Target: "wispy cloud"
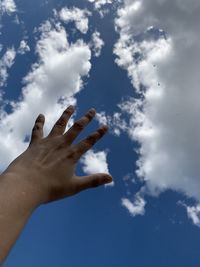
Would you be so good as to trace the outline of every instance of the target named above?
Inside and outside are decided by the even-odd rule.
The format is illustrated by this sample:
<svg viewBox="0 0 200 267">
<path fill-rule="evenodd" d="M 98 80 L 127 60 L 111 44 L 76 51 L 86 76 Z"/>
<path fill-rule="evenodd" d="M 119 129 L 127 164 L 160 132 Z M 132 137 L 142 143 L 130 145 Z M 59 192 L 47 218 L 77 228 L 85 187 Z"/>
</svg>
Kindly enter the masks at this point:
<svg viewBox="0 0 200 267">
<path fill-rule="evenodd" d="M 23 55 L 28 52 L 30 52 L 30 48 L 26 40 L 22 40 L 20 43 L 20 45 L 17 52 L 22 55 Z"/>
<path fill-rule="evenodd" d="M 97 31 L 95 31 L 92 35 L 91 41 L 90 45 L 93 51 L 95 57 L 99 57 L 101 54 L 102 49 L 104 45 L 104 41 L 101 38 L 101 36 L 99 32 Z"/>
<path fill-rule="evenodd" d="M 1 0 L 0 5 L 0 12 L 1 14 L 5 13 L 9 14 L 15 12 L 16 12 L 17 8 L 15 3 L 14 0 Z"/>
<path fill-rule="evenodd" d="M 94 10 L 98 11 L 98 12 L 100 15 L 102 19 L 106 14 L 110 12 L 111 9 L 115 9 L 117 5 L 122 1 L 120 0 L 86 0 L 89 2 L 93 4 L 94 8 Z"/>
<path fill-rule="evenodd" d="M 8 78 L 8 71 L 12 66 L 14 63 L 15 58 L 16 56 L 16 52 L 14 48 L 15 47 L 10 47 L 12 48 L 7 48 L 6 52 L 4 54 L 0 60 L 0 87 L 2 87 L 6 85 L 6 82 Z"/>
<path fill-rule="evenodd" d="M 188 218 L 192 221 L 193 224 L 199 227 L 200 227 L 200 204 L 198 204 L 191 206 L 192 205 L 188 205 L 184 202 L 180 201 L 176 204 L 183 206 L 186 209 Z"/>
<path fill-rule="evenodd" d="M 101 7 L 109 4 L 111 4 L 115 1 L 111 0 L 87 0 L 92 3 L 93 3 L 96 9 L 98 9 L 103 8 Z"/>
</svg>

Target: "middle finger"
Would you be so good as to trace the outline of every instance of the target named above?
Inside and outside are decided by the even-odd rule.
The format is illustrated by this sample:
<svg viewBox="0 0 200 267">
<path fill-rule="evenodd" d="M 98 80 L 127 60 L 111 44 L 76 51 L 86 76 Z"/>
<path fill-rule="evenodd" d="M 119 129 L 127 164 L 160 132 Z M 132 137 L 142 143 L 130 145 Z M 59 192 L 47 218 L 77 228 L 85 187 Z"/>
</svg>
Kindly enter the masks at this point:
<svg viewBox="0 0 200 267">
<path fill-rule="evenodd" d="M 64 134 L 65 139 L 67 144 L 71 144 L 74 140 L 80 133 L 91 121 L 94 117 L 96 113 L 95 109 L 90 109 L 82 118 L 75 122 L 73 126 Z"/>
</svg>

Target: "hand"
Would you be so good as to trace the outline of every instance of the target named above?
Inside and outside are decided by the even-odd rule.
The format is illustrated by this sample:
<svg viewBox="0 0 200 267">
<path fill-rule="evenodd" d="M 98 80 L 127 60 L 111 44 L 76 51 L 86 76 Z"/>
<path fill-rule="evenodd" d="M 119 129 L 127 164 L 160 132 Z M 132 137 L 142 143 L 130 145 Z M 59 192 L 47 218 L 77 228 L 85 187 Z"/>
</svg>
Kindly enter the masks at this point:
<svg viewBox="0 0 200 267">
<path fill-rule="evenodd" d="M 48 203 L 65 197 L 73 195 L 83 190 L 112 182 L 112 178 L 110 175 L 101 173 L 80 177 L 75 174 L 76 165 L 81 156 L 87 151 L 100 139 L 104 136 L 108 129 L 108 126 L 103 126 L 83 140 L 77 144 L 72 144 L 75 139 L 94 117 L 96 113 L 94 109 L 89 110 L 82 118 L 75 122 L 73 126 L 64 134 L 66 126 L 74 110 L 74 106 L 69 106 L 55 124 L 47 137 L 43 138 L 43 128 L 45 120 L 44 115 L 40 114 L 36 120 L 33 129 L 30 143 L 27 149 L 10 164 L 4 173 L 8 174 L 12 177 L 17 177 L 15 181 L 23 182 L 23 185 L 27 185 L 31 193 L 38 195 L 38 204 Z"/>
</svg>

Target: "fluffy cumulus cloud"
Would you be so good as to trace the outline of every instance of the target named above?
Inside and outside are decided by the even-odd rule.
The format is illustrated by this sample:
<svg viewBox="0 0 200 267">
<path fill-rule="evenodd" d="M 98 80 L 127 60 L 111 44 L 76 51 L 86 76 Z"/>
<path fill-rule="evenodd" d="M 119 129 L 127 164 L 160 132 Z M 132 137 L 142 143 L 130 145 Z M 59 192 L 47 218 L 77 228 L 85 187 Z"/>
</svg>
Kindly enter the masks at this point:
<svg viewBox="0 0 200 267">
<path fill-rule="evenodd" d="M 93 4 L 95 10 L 100 14 L 101 18 L 102 18 L 107 14 L 109 13 L 111 9 L 114 10 L 116 9 L 119 3 L 121 3 L 122 0 L 86 0 L 89 2 Z"/>
<path fill-rule="evenodd" d="M 134 198 L 133 201 L 130 201 L 130 200 L 126 198 L 122 198 L 121 202 L 122 206 L 126 208 L 133 217 L 139 215 L 144 215 L 145 211 L 145 208 L 146 202 L 142 196 L 141 197 L 140 193 L 137 193 Z"/>
<path fill-rule="evenodd" d="M 109 173 L 108 165 L 107 160 L 107 152 L 105 151 L 94 152 L 93 150 L 90 150 L 82 157 L 81 162 L 83 166 L 83 171 L 88 175 L 96 173 Z M 114 180 L 112 183 L 108 184 L 105 185 L 107 186 L 113 186 L 114 184 Z"/>
<path fill-rule="evenodd" d="M 1 14 L 6 13 L 10 14 L 11 13 L 16 12 L 16 5 L 14 1 L 15 0 L 1 0 L 0 3 L 0 12 Z"/>
<path fill-rule="evenodd" d="M 0 87 L 2 87 L 7 84 L 6 83 L 8 76 L 8 71 L 12 66 L 14 63 L 15 58 L 16 56 L 16 52 L 13 46 L 12 48 L 8 48 L 0 60 Z"/>
<path fill-rule="evenodd" d="M 200 166 L 199 162 L 200 148 L 200 126 L 199 122 L 200 108 L 200 92 L 199 88 L 200 80 L 199 72 L 200 66 L 200 44 L 199 40 L 200 4 L 198 0 L 189 1 L 185 0 L 140 0 L 136 1 L 124 0 L 123 4 L 118 10 L 118 14 L 115 23 L 119 38 L 114 49 L 117 64 L 126 70 L 137 94 L 136 98 L 121 103 L 122 112 L 128 114 L 130 119 L 127 131 L 131 139 L 138 141 L 140 145 L 137 175 L 146 182 L 146 190 L 154 196 L 167 189 L 177 190 L 200 201 Z M 189 213 L 194 215 L 196 211 L 192 209 Z"/>
<path fill-rule="evenodd" d="M 88 30 L 88 21 L 89 23 L 88 17 L 92 14 L 86 9 L 80 9 L 76 7 L 70 8 L 64 7 L 66 8 L 62 8 L 60 12 L 58 13 L 57 14 L 61 20 L 65 22 L 65 23 L 74 22 L 77 29 L 81 32 L 85 34 Z"/>
<path fill-rule="evenodd" d="M 100 9 L 101 7 L 108 4 L 113 4 L 111 3 L 115 1 L 112 0 L 87 0 L 92 3 L 93 3 L 96 9 Z"/>
<path fill-rule="evenodd" d="M 40 36 L 36 45 L 36 52 L 38 59 L 32 66 L 30 71 L 23 80 L 23 86 L 21 95 L 18 101 L 6 101 L 11 105 L 12 111 L 8 114 L 5 110 L 3 105 L 1 106 L 0 139 L 1 152 L 0 157 L 2 171 L 8 164 L 8 163 L 21 153 L 27 146 L 25 139 L 30 133 L 35 119 L 39 113 L 43 113 L 46 117 L 46 121 L 44 130 L 44 134 L 47 135 L 53 124 L 62 113 L 64 109 L 70 104 L 75 104 L 76 100 L 75 96 L 83 87 L 82 77 L 88 77 L 91 66 L 91 52 L 88 44 L 80 39 L 73 43 L 69 43 L 65 29 L 57 22 L 47 20 L 38 30 Z"/>
</svg>

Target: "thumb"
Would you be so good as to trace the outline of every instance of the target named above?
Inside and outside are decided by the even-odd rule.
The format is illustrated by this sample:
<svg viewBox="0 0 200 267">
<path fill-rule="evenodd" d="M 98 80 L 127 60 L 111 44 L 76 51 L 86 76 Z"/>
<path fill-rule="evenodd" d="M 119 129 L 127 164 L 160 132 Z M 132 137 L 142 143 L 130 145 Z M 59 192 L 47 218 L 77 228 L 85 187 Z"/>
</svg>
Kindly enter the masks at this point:
<svg viewBox="0 0 200 267">
<path fill-rule="evenodd" d="M 86 176 L 76 176 L 76 180 L 77 186 L 78 191 L 82 191 L 87 189 L 96 187 L 100 186 L 104 184 L 111 183 L 112 181 L 113 180 L 111 175 L 104 173 L 99 173 L 95 174 Z"/>
</svg>

